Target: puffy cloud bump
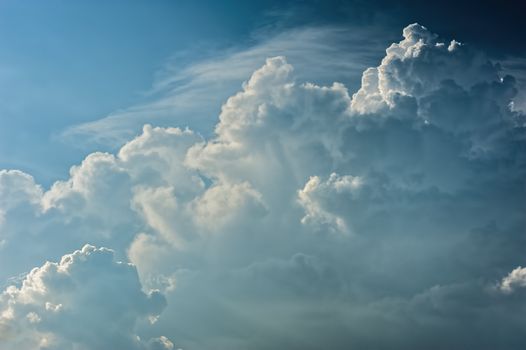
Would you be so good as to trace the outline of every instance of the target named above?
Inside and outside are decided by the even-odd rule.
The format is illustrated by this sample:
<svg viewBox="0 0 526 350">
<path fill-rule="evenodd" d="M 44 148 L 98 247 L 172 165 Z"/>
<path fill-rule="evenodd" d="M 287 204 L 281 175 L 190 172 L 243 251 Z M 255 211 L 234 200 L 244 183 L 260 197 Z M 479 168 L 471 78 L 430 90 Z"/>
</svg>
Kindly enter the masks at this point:
<svg viewBox="0 0 526 350">
<path fill-rule="evenodd" d="M 144 293 L 135 268 L 132 264 L 114 261 L 113 250 L 86 245 L 82 249 L 63 256 L 59 263 L 47 262 L 42 266 L 35 268 L 25 277 L 20 286 L 10 286 L 4 291 L 0 300 L 0 312 L 1 340 L 13 348 L 52 349 L 111 349 L 115 348 L 132 349 L 145 349 L 146 347 L 134 332 L 135 325 L 139 319 L 149 317 L 153 319 L 158 316 L 166 305 L 164 297 L 157 291 Z M 165 339 L 166 344 L 171 343 Z"/>
</svg>

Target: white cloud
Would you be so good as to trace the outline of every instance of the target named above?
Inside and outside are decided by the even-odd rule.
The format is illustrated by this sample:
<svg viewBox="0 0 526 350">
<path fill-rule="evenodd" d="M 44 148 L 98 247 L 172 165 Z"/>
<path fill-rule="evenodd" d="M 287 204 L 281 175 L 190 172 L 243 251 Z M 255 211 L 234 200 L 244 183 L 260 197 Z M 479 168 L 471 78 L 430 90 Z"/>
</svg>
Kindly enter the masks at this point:
<svg viewBox="0 0 526 350">
<path fill-rule="evenodd" d="M 526 269 L 519 266 L 510 272 L 507 276 L 503 278 L 500 284 L 500 288 L 503 292 L 508 293 L 512 293 L 515 289 L 520 288 L 526 287 Z"/>
<path fill-rule="evenodd" d="M 15 216 L 23 216 L 35 211 L 40 211 L 40 203 L 43 192 L 42 188 L 36 184 L 32 176 L 17 170 L 0 170 L 0 250 L 10 237 L 9 224 L 6 220 Z"/>
<path fill-rule="evenodd" d="M 113 349 L 117 348 L 138 349 L 145 348 L 134 332 L 136 322 L 142 318 L 157 316 L 165 308 L 166 301 L 162 295 L 155 291 L 147 293 L 143 292 L 134 266 L 123 262 L 115 262 L 112 250 L 85 245 L 82 249 L 63 256 L 59 263 L 47 262 L 42 266 L 33 269 L 25 278 L 19 287 L 13 286 L 7 288 L 3 293 L 0 300 L 0 321 L 1 327 L 0 340 L 12 348 L 27 349 Z M 166 338 L 164 342 L 168 350 L 170 343 Z"/>
<path fill-rule="evenodd" d="M 40 186 L 36 185 L 34 179 L 29 175 L 17 170 L 0 170 L 0 207 L 4 210 L 14 209 L 16 206 L 26 202 L 34 205 L 38 205 L 43 192 Z"/>
<path fill-rule="evenodd" d="M 393 43 L 386 51 L 386 55 L 378 67 L 366 70 L 362 78 L 362 87 L 353 97 L 352 109 L 359 113 L 372 113 L 385 109 L 394 107 L 399 97 L 410 96 L 419 98 L 438 88 L 441 82 L 448 79 L 453 80 L 464 88 L 469 88 L 478 83 L 488 81 L 496 81 L 498 77 L 498 68 L 479 52 L 473 50 L 453 40 L 448 46 L 437 40 L 437 35 L 430 32 L 424 27 L 416 23 L 405 27 L 403 33 L 404 39 L 398 43 Z"/>
<path fill-rule="evenodd" d="M 319 177 L 315 176 L 310 178 L 303 189 L 298 192 L 299 203 L 304 207 L 306 214 L 300 221 L 305 224 L 312 224 L 319 227 L 323 231 L 329 231 L 334 230 L 344 233 L 348 233 L 350 229 L 345 217 L 337 215 L 333 213 L 334 209 L 341 206 L 341 197 L 349 197 L 349 200 L 356 196 L 362 184 L 362 180 L 358 177 L 346 176 L 340 176 L 333 172 L 326 181 L 322 181 Z M 352 215 L 352 213 L 344 213 L 347 215 Z"/>
<path fill-rule="evenodd" d="M 70 171 L 70 178 L 66 181 L 58 181 L 54 183 L 50 190 L 44 193 L 42 203 L 44 210 L 57 210 L 61 212 L 62 216 L 72 220 L 76 218 L 91 220 L 99 228 L 97 232 L 103 235 L 111 235 L 112 231 L 104 232 L 105 229 L 110 230 L 120 225 L 126 224 L 129 216 L 129 203 L 131 199 L 130 184 L 130 176 L 113 155 L 106 153 L 93 153 L 86 157 L 81 165 L 72 167 Z"/>
<path fill-rule="evenodd" d="M 223 183 L 212 186 L 200 197 L 195 199 L 192 205 L 192 217 L 198 227 L 206 231 L 213 232 L 225 228 L 221 226 L 230 224 L 237 225 L 247 218 L 254 220 L 266 214 L 268 210 L 262 200 L 262 195 L 251 187 L 249 183 L 245 182 L 232 185 Z"/>
<path fill-rule="evenodd" d="M 161 337 L 150 340 L 149 345 L 149 349 L 152 350 L 169 350 L 174 349 L 174 346 L 172 342 L 167 338 L 163 336 L 161 336 Z"/>
</svg>

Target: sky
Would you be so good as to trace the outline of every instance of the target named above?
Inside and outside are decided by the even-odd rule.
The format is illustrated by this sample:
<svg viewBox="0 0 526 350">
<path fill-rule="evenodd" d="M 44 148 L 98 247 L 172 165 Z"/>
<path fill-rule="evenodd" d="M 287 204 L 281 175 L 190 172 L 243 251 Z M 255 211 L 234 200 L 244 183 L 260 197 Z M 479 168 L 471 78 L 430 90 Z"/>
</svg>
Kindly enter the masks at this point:
<svg viewBox="0 0 526 350">
<path fill-rule="evenodd" d="M 159 0 L 71 1 L 0 1 L 0 349 L 82 350 L 239 349 L 525 349 L 526 293 L 526 46 L 523 37 L 521 5 L 514 1 L 445 1 L 439 2 L 364 0 L 214 1 Z"/>
</svg>

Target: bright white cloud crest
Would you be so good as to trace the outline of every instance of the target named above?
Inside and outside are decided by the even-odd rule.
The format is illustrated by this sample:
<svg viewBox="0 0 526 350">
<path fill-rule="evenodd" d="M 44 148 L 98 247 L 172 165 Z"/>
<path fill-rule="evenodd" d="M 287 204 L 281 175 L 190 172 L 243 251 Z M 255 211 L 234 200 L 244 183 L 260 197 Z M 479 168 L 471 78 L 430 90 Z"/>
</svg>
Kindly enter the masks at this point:
<svg viewBox="0 0 526 350">
<path fill-rule="evenodd" d="M 269 58 L 222 108 L 214 137 L 206 140 L 190 130 L 145 126 L 141 135 L 125 144 L 116 155 L 95 152 L 71 170 L 70 178 L 43 191 L 29 175 L 16 171 L 0 171 L 1 250 L 25 252 L 22 257 L 2 256 L 0 263 L 9 264 L 3 279 L 27 271 L 36 259 L 57 259 L 87 242 L 115 250 L 88 246 L 63 257 L 60 263 L 45 263 L 5 290 L 0 303 L 0 340 L 22 349 L 269 349 L 316 349 L 329 342 L 334 350 L 374 344 L 377 349 L 418 347 L 455 348 L 455 344 L 472 344 L 481 327 L 495 327 L 513 302 L 507 293 L 493 293 L 489 287 L 523 261 L 524 207 L 525 137 L 524 116 L 508 107 L 517 91 L 513 77 L 499 77 L 499 69 L 478 52 L 455 41 L 444 43 L 419 24 L 404 28 L 404 40 L 389 47 L 380 65 L 364 71 L 361 88 L 351 96 L 343 84 L 323 86 L 295 81 L 293 68 L 284 57 Z M 502 281 L 502 291 L 511 291 L 521 273 L 516 270 Z M 153 326 L 143 320 L 161 313 L 165 300 L 156 287 L 166 295 L 167 307 Z M 376 329 L 393 329 L 379 341 Z M 503 330 L 513 345 L 522 339 Z M 115 263 L 114 256 L 135 264 Z M 440 339 L 432 330 L 443 329 Z M 484 346 L 496 346 L 489 338 Z"/>
</svg>

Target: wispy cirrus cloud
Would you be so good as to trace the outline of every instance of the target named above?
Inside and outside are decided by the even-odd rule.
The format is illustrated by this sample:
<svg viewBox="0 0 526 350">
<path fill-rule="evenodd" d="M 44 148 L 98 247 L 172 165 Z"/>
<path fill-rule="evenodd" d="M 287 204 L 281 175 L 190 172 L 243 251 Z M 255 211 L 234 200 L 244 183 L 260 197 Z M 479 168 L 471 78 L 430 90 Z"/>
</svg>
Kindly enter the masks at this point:
<svg viewBox="0 0 526 350">
<path fill-rule="evenodd" d="M 157 73 L 151 89 L 144 94 L 144 102 L 114 112 L 97 120 L 72 126 L 63 131 L 61 137 L 75 145 L 96 144 L 117 147 L 138 133 L 145 123 L 167 126 L 172 125 L 188 126 L 206 135 L 210 135 L 216 122 L 219 107 L 226 99 L 237 91 L 249 75 L 263 63 L 267 57 L 284 55 L 294 65 L 297 79 L 324 84 L 339 81 L 353 89 L 358 86 L 363 69 L 378 60 L 386 40 L 385 32 L 375 27 L 332 27 L 327 26 L 292 29 L 269 37 L 260 32 L 254 39 L 252 44 L 224 49 L 200 47 L 186 53 L 180 53 L 169 59 L 164 68 Z"/>
</svg>

